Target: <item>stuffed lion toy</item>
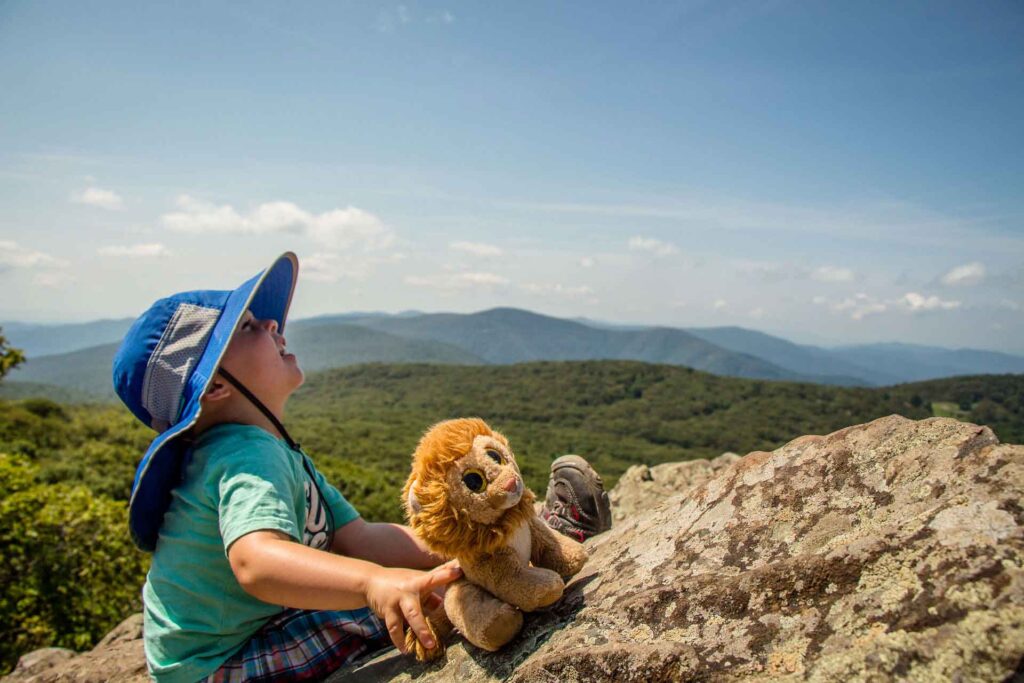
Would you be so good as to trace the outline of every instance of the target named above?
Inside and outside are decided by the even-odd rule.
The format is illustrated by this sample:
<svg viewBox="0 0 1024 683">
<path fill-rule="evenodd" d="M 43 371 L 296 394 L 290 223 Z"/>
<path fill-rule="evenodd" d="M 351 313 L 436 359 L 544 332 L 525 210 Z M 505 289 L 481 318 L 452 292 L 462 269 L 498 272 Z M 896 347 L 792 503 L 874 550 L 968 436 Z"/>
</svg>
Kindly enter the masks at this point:
<svg viewBox="0 0 1024 683">
<path fill-rule="evenodd" d="M 406 634 L 406 644 L 420 661 L 430 661 L 444 654 L 443 640 L 455 626 L 470 643 L 489 651 L 496 651 L 519 633 L 523 623 L 523 613 L 549 606 L 562 597 L 565 579 L 579 572 L 588 558 L 583 545 L 554 531 L 535 513 L 535 495 L 526 487 L 507 439 L 478 418 L 463 418 L 437 423 L 424 434 L 413 455 L 412 471 L 402 493 L 408 524 L 435 554 L 459 561 L 464 576 L 449 585 L 442 607 L 427 616 L 437 647 L 426 650 L 410 629 Z"/>
</svg>

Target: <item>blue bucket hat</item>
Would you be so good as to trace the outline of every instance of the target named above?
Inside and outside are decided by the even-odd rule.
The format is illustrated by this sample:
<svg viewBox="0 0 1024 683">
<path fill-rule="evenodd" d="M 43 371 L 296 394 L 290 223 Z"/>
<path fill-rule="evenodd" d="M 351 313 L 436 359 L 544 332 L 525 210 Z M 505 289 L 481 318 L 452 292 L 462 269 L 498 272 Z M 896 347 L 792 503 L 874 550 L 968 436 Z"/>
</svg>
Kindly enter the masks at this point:
<svg viewBox="0 0 1024 683">
<path fill-rule="evenodd" d="M 201 410 L 200 400 L 210 385 L 235 330 L 247 309 L 258 319 L 274 319 L 283 332 L 298 273 L 298 260 L 293 252 L 285 252 L 269 267 L 234 290 L 198 290 L 179 293 L 157 301 L 135 321 L 126 334 L 113 361 L 113 384 L 118 395 L 135 416 L 159 433 L 147 450 L 136 470 L 129 506 L 129 528 L 133 541 L 140 549 L 151 552 L 155 549 L 159 530 L 174 487 L 180 483 L 186 440 L 179 437 L 195 424 Z"/>
</svg>

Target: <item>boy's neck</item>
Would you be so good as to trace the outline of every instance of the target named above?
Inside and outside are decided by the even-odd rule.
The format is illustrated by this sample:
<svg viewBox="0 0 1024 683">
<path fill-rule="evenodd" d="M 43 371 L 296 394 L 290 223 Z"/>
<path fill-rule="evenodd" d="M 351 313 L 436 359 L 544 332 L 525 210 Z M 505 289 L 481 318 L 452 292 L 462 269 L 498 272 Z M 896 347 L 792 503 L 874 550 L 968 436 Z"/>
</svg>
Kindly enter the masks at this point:
<svg viewBox="0 0 1024 683">
<path fill-rule="evenodd" d="M 258 408 L 247 401 L 243 396 L 241 401 L 234 401 L 227 405 L 217 406 L 217 409 L 202 412 L 193 430 L 196 435 L 218 424 L 227 423 L 244 424 L 259 427 L 276 438 L 284 440 L 284 436 L 276 427 Z M 271 408 L 278 420 L 283 422 L 283 411 L 275 411 Z"/>
</svg>

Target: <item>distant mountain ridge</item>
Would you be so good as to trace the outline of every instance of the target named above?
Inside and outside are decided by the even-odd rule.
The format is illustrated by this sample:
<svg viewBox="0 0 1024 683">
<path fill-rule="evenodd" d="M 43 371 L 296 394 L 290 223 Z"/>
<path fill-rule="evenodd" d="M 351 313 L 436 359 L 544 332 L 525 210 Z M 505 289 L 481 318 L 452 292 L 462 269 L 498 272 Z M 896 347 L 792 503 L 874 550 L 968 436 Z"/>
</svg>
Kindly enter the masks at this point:
<svg viewBox="0 0 1024 683">
<path fill-rule="evenodd" d="M 66 353 L 100 345 L 117 342 L 124 336 L 134 320 L 130 317 L 121 319 L 108 319 L 79 323 L 41 324 L 10 322 L 0 323 L 0 327 L 11 345 L 24 351 L 29 358 Z"/>
<path fill-rule="evenodd" d="M 545 360 L 629 360 L 686 366 L 720 375 L 838 385 L 885 385 L 963 375 L 1024 373 L 1024 357 L 990 351 L 955 349 L 895 343 L 845 346 L 832 349 L 794 343 L 778 337 L 739 327 L 683 328 L 610 324 L 586 319 L 562 319 L 513 308 L 496 308 L 470 314 L 405 312 L 397 314 L 358 312 L 326 315 L 290 321 L 286 330 L 289 348 L 296 352 L 305 371 L 315 371 L 367 362 L 467 364 L 506 364 Z M 110 363 L 119 341 L 132 322 L 131 318 L 60 325 L 2 324 L 11 344 L 25 351 L 29 361 L 10 375 L 7 382 L 32 382 L 55 385 L 74 392 L 111 398 Z"/>
<path fill-rule="evenodd" d="M 357 324 L 413 339 L 429 339 L 459 346 L 493 364 L 505 364 L 545 360 L 634 360 L 692 367 L 716 374 L 766 379 L 792 380 L 812 378 L 785 369 L 750 354 L 730 351 L 700 339 L 684 330 L 662 327 L 637 330 L 622 330 L 601 328 L 512 308 L 497 308 L 471 314 L 427 314 L 406 318 L 380 317 L 352 320 Z"/>
<path fill-rule="evenodd" d="M 485 364 L 481 359 L 461 349 L 439 342 L 408 339 L 360 326 L 343 324 L 296 326 L 294 333 L 289 328 L 288 347 L 296 353 L 304 370 L 310 372 L 371 362 L 458 364 Z M 115 399 L 112 383 L 112 362 L 120 343 L 115 342 L 64 353 L 42 356 L 30 360 L 10 373 L 6 384 L 32 383 L 36 385 L 53 385 L 69 391 L 75 396 L 87 395 L 96 398 Z"/>
</svg>

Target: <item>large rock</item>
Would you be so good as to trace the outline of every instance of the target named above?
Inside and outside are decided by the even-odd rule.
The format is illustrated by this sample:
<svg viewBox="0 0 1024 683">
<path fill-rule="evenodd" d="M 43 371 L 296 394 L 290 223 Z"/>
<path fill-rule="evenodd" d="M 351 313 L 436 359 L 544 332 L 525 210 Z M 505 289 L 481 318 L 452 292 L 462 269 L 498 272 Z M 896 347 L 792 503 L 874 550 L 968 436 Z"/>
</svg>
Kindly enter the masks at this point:
<svg viewBox="0 0 1024 683">
<path fill-rule="evenodd" d="M 725 453 L 711 460 L 700 459 L 682 462 L 664 463 L 650 467 L 642 464 L 629 467 L 609 494 L 614 524 L 630 518 L 640 511 L 649 509 L 665 499 L 678 494 L 685 494 L 715 477 L 724 469 L 741 458 L 734 453 Z"/>
<path fill-rule="evenodd" d="M 773 452 L 751 452 L 690 493 L 673 496 L 588 542 L 592 558 L 555 607 L 529 616 L 521 636 L 500 653 L 490 655 L 458 640 L 438 664 L 420 666 L 391 651 L 332 681 L 613 681 L 740 680 L 750 678 L 826 681 L 948 680 L 995 681 L 1023 675 L 1024 639 L 1024 446 L 999 445 L 990 429 L 941 417 L 915 422 L 892 416 L 824 436 L 804 436 Z"/>
<path fill-rule="evenodd" d="M 717 469 L 707 462 L 688 471 L 718 470 L 713 477 L 688 492 L 667 496 L 664 490 L 645 497 L 657 506 L 634 513 L 588 543 L 592 558 L 557 605 L 528 616 L 522 634 L 500 653 L 488 654 L 456 638 L 442 661 L 421 666 L 391 650 L 329 680 L 338 681 L 644 681 L 777 679 L 824 681 L 996 681 L 1024 679 L 1024 446 L 1000 445 L 989 429 L 940 417 L 916 422 L 892 416 L 824 436 L 804 436 L 773 452 L 755 452 Z M 36 673 L 36 681 L 145 681 L 138 622 L 129 621 L 91 652 Z"/>
<path fill-rule="evenodd" d="M 4 683 L 49 683 L 59 681 L 63 683 L 143 683 L 149 680 L 142 645 L 142 614 L 135 614 L 123 621 L 102 639 L 93 650 L 76 656 L 72 653 L 52 648 L 36 651 L 23 656 L 12 673 L 2 679 Z M 38 654 L 52 652 L 43 658 Z"/>
</svg>

